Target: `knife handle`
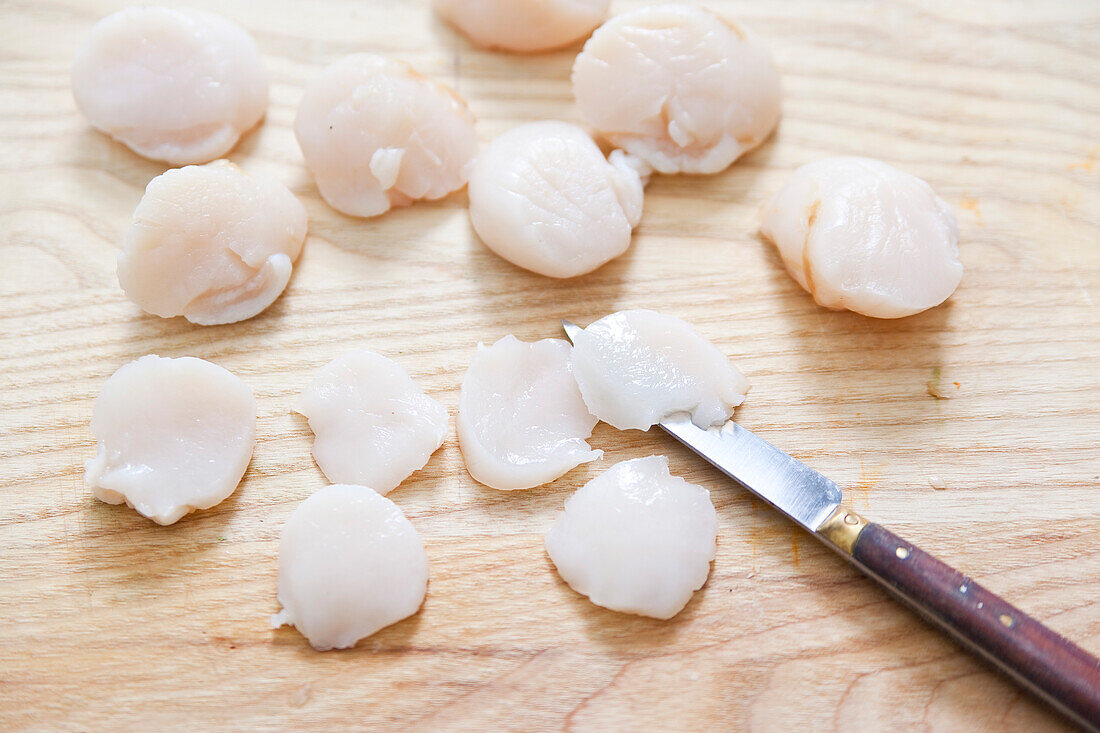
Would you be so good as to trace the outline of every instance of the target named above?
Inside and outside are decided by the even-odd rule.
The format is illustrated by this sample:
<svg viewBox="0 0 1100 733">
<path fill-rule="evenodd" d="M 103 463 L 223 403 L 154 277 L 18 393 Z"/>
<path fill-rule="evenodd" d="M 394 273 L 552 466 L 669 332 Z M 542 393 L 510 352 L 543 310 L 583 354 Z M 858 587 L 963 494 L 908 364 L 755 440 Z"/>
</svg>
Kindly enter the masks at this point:
<svg viewBox="0 0 1100 733">
<path fill-rule="evenodd" d="M 1084 728 L 1100 732 L 1100 660 L 936 558 L 842 506 L 820 528 L 817 534 L 867 574 L 923 615 Z"/>
</svg>

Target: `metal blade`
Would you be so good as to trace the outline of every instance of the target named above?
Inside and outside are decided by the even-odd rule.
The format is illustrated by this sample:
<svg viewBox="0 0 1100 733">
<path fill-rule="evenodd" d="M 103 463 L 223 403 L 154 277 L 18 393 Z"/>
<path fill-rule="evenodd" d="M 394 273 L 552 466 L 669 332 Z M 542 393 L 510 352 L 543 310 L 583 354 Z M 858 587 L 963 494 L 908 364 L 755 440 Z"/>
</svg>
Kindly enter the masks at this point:
<svg viewBox="0 0 1100 733">
<path fill-rule="evenodd" d="M 841 503 L 842 492 L 832 481 L 732 421 L 721 429 L 704 430 L 693 424 L 687 416 L 678 416 L 659 423 L 661 427 L 725 474 L 810 531 L 816 531 Z M 563 319 L 562 324 L 571 341 L 581 327 Z"/>
</svg>

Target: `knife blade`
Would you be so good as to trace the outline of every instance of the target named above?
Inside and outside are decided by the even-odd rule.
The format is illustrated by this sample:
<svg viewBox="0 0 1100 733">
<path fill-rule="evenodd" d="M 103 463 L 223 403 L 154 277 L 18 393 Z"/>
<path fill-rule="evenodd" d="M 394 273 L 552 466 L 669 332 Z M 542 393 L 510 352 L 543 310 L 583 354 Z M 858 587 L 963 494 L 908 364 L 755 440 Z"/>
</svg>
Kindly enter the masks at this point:
<svg viewBox="0 0 1100 733">
<path fill-rule="evenodd" d="M 732 421 L 721 428 L 701 429 L 686 416 L 675 416 L 658 423 L 661 428 L 738 483 L 802 526 L 895 596 L 1085 730 L 1100 732 L 1100 663 L 1098 659 L 948 565 L 843 505 L 843 494 L 834 482 Z M 571 341 L 583 329 L 568 320 L 561 323 Z"/>
</svg>

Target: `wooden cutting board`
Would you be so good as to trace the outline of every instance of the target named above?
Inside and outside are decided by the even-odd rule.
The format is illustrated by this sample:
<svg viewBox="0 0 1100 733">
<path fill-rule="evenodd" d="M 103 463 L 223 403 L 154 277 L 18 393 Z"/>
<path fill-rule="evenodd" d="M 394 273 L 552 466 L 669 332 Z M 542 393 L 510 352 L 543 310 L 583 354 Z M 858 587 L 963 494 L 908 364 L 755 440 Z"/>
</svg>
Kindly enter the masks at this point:
<svg viewBox="0 0 1100 733">
<path fill-rule="evenodd" d="M 325 64 L 351 51 L 380 51 L 450 83 L 471 103 L 483 141 L 523 121 L 551 118 L 577 121 L 568 76 L 576 49 L 527 57 L 480 52 L 433 18 L 426 2 L 194 2 L 233 18 L 256 36 L 273 78 L 268 119 L 229 155 L 240 166 L 285 180 L 309 208 L 311 234 L 288 291 L 266 313 L 241 324 L 205 328 L 145 315 L 122 295 L 115 278 L 115 253 L 147 181 L 164 170 L 93 131 L 74 109 L 67 73 L 74 50 L 94 21 L 124 2 L 11 1 L 0 8 L 0 454 L 0 729 L 102 730 L 447 729 L 1060 730 L 1063 722 L 912 616 L 818 544 L 663 436 L 598 427 L 591 442 L 607 456 L 535 491 L 503 493 L 481 488 L 467 476 L 453 433 L 427 466 L 391 495 L 422 533 L 432 565 L 429 595 L 420 613 L 344 652 L 315 653 L 293 629 L 271 630 L 279 529 L 295 505 L 326 482 L 310 457 L 311 433 L 289 406 L 314 369 L 346 350 L 365 346 L 394 358 L 453 412 L 462 375 L 479 339 L 557 337 L 560 316 L 585 322 L 627 306 L 654 308 L 687 319 L 734 359 L 754 384 L 737 420 L 837 480 L 856 509 L 924 546 L 1094 653 L 1100 652 L 1100 171 L 1100 11 L 1088 2 L 712 2 L 767 38 L 784 73 L 784 118 L 771 141 L 719 176 L 655 177 L 630 252 L 591 275 L 560 283 L 516 269 L 485 250 L 469 228 L 464 192 L 365 221 L 340 216 L 324 205 L 304 167 L 290 127 L 304 83 Z M 828 153 L 876 156 L 928 180 L 957 210 L 966 276 L 944 307 L 894 323 L 823 310 L 797 287 L 756 232 L 756 211 L 794 167 Z M 259 445 L 242 485 L 225 503 L 166 528 L 93 499 L 82 484 L 82 463 L 95 452 L 88 422 L 98 388 L 121 364 L 146 353 L 207 358 L 239 374 L 257 394 Z M 709 582 L 676 619 L 660 623 L 591 606 L 560 581 L 543 551 L 543 534 L 569 493 L 617 460 L 667 453 L 674 472 L 709 488 L 720 517 L 719 547 Z"/>
</svg>

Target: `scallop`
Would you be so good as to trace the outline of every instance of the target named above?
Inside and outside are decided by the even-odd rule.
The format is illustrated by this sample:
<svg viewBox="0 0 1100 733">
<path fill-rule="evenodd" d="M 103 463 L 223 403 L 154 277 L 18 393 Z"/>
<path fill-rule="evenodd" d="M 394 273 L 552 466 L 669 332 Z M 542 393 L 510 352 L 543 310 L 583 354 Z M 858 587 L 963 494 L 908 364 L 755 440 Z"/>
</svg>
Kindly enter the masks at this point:
<svg viewBox="0 0 1100 733">
<path fill-rule="evenodd" d="M 643 182 L 637 170 L 619 150 L 608 160 L 584 130 L 564 122 L 546 121 L 524 124 L 494 139 L 477 160 L 470 178 L 469 207 L 471 221 L 480 238 L 494 252 L 518 266 L 549 277 L 566 278 L 588 273 L 625 252 L 630 244 L 633 229 L 641 219 L 643 204 Z"/>
<path fill-rule="evenodd" d="M 957 222 L 950 206 L 924 181 L 877 160 L 857 157 L 830 157 L 799 167 L 764 209 L 761 233 L 775 244 L 790 274 L 820 305 L 833 309 L 847 309 L 876 318 L 899 318 L 914 314 L 943 303 L 958 287 L 964 270 L 959 258 Z"/>
<path fill-rule="evenodd" d="M 399 364 L 370 350 L 357 350 L 342 355 L 321 368 L 296 402 L 293 409 L 307 418 L 315 436 L 313 455 L 323 473 L 332 482 L 365 485 L 384 495 L 426 464 L 431 455 L 442 445 L 447 432 L 447 412 L 437 401 L 427 396 Z"/>
<path fill-rule="evenodd" d="M 566 501 L 565 508 L 547 534 L 545 547 L 560 576 L 569 586 L 599 606 L 621 612 L 668 620 L 680 612 L 707 579 L 716 549 L 717 516 L 708 491 L 669 473 L 667 457 L 657 455 L 620 462 L 586 484 Z"/>
<path fill-rule="evenodd" d="M 538 52 L 566 46 L 587 36 L 599 25 L 606 16 L 611 0 L 435 0 L 434 6 L 437 13 L 477 44 L 485 47 L 518 52 Z"/>
<path fill-rule="evenodd" d="M 592 450 L 586 441 L 597 421 L 584 404 L 570 368 L 571 345 L 564 340 L 548 339 L 529 344 L 507 335 L 489 347 L 479 344 L 474 358 L 463 380 L 457 422 L 459 441 L 467 468 L 474 479 L 494 489 L 527 489 L 550 482 L 580 464 L 598 459 L 603 451 Z"/>
<path fill-rule="evenodd" d="M 765 140 L 776 125 L 780 114 L 780 77 L 768 48 L 751 32 L 704 9 L 682 3 L 644 7 L 614 17 L 595 31 L 574 63 L 572 78 L 574 92 L 582 117 L 610 142 L 645 161 L 660 173 L 716 173 Z"/>
<path fill-rule="evenodd" d="M 127 296 L 145 311 L 163 317 L 184 316 L 188 321 L 203 325 L 231 323 L 251 318 L 270 306 L 284 290 L 292 274 L 292 266 L 303 246 L 307 225 L 306 210 L 284 185 L 270 177 L 247 174 L 229 161 L 221 160 L 209 164 L 170 170 L 152 180 L 133 215 L 133 221 L 118 259 L 118 279 Z"/>
<path fill-rule="evenodd" d="M 278 601 L 283 608 L 272 617 L 272 626 L 294 625 L 318 651 L 352 647 L 361 639 L 417 613 L 425 597 L 428 578 L 428 561 L 421 539 L 411 523 L 393 502 L 365 486 L 336 484 L 317 490 L 293 511 L 282 530 L 279 544 Z"/>
<path fill-rule="evenodd" d="M 297 114 L 295 132 L 308 168 L 312 171 L 322 196 L 332 207 L 346 214 L 362 217 L 375 216 L 418 199 L 437 199 L 465 186 L 478 149 L 473 118 L 465 102 L 448 87 L 425 78 L 404 63 L 369 54 L 351 54 L 328 66 L 308 84 Z"/>
<path fill-rule="evenodd" d="M 268 103 L 268 78 L 256 43 L 243 29 L 222 17 L 198 10 L 151 7 L 123 9 L 96 22 L 75 56 L 71 76 L 76 104 L 93 126 L 121 142 L 140 155 L 174 165 L 204 163 L 220 157 L 234 147 L 242 134 L 262 120 Z"/>
<path fill-rule="evenodd" d="M 632 429 L 645 430 L 668 417 L 687 412 L 695 424 L 703 428 L 720 425 L 731 417 L 735 407 L 742 403 L 750 385 L 741 372 L 713 345 L 681 319 L 647 310 L 628 310 L 611 314 L 591 324 L 574 337 L 573 370 L 585 403 L 595 416 L 621 430 Z"/>
<path fill-rule="evenodd" d="M 125 503 L 142 515 L 161 525 L 172 524 L 191 511 L 214 507 L 233 493 L 250 462 L 255 442 L 256 405 L 251 390 L 237 376 L 212 363 L 193 357 L 165 358 L 149 354 L 118 369 L 104 384 L 94 406 L 90 428 L 98 441 L 97 455 L 85 464 L 85 480 L 96 498 L 110 504 Z"/>
</svg>

